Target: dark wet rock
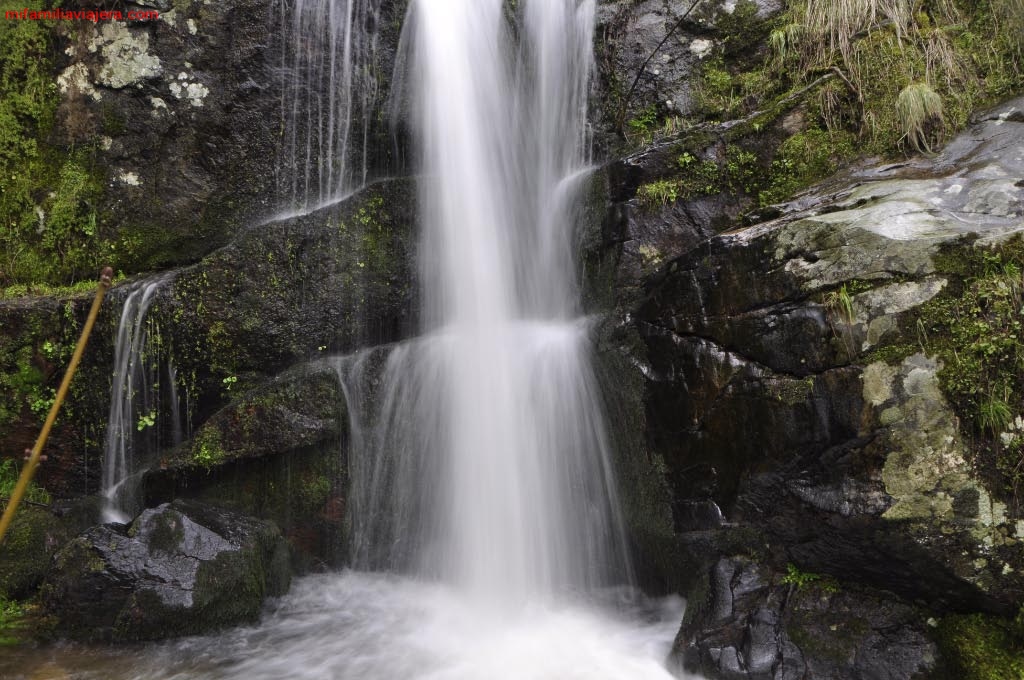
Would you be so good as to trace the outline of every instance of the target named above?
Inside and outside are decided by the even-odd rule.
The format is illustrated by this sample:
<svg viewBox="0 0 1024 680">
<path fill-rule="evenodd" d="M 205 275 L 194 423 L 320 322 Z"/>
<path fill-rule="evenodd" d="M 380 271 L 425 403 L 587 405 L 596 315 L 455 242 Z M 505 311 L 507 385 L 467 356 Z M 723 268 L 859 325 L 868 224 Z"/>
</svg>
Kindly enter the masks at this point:
<svg viewBox="0 0 1024 680">
<path fill-rule="evenodd" d="M 247 380 L 274 374 L 292 364 L 328 352 L 346 352 L 362 346 L 389 342 L 407 336 L 415 324 L 413 309 L 416 297 L 413 284 L 415 184 L 411 181 L 399 180 L 375 183 L 346 200 L 311 213 L 250 228 L 229 245 L 178 275 L 158 313 L 172 329 L 178 367 L 197 376 L 192 396 L 199 399 L 201 417 L 209 413 L 209 407 L 223 403 L 224 380 L 240 379 L 233 389 L 241 389 Z"/>
<path fill-rule="evenodd" d="M 189 443 L 167 454 L 143 476 L 143 497 L 147 507 L 180 498 L 198 499 L 277 523 L 291 547 L 293 563 L 298 571 L 342 566 L 345 555 L 345 512 L 348 482 L 346 461 L 347 417 L 338 379 L 333 369 L 322 363 L 298 366 L 239 397 L 203 424 Z"/>
<path fill-rule="evenodd" d="M 811 581 L 802 585 L 784 582 L 780 575 L 746 558 L 723 558 L 706 574 L 704 584 L 688 602 L 687 615 L 674 646 L 673 659 L 686 670 L 729 680 L 798 680 L 805 678 L 836 680 L 851 678 L 903 678 L 928 677 L 936 667 L 938 655 L 926 612 L 891 598 L 887 593 L 830 582 Z"/>
<path fill-rule="evenodd" d="M 165 456 L 160 463 L 162 468 L 209 468 L 240 460 L 277 455 L 320 445 L 336 445 L 347 430 L 347 415 L 336 375 L 329 368 L 313 365 L 304 365 L 280 375 L 236 399 L 204 423 L 195 434 L 189 444 Z"/>
<path fill-rule="evenodd" d="M 92 302 L 93 293 L 56 297 L 25 297 L 0 301 L 0 459 L 9 459 L 20 469 L 25 450 L 33 448 L 54 394 L 62 379 Z M 63 408 L 52 430 L 44 453 L 48 458 L 37 470 L 36 481 L 55 498 L 73 498 L 98 492 L 100 467 L 97 443 L 109 409 L 109 388 L 114 314 L 108 301 L 102 309 Z"/>
<path fill-rule="evenodd" d="M 75 639 L 110 642 L 166 638 L 170 636 L 194 634 L 257 619 L 265 597 L 284 594 L 289 585 L 288 549 L 274 524 L 193 502 L 178 501 L 142 512 L 130 525 L 111 524 L 96 526 L 70 542 L 58 553 L 41 592 L 45 611 L 56 618 L 56 633 Z"/>
</svg>

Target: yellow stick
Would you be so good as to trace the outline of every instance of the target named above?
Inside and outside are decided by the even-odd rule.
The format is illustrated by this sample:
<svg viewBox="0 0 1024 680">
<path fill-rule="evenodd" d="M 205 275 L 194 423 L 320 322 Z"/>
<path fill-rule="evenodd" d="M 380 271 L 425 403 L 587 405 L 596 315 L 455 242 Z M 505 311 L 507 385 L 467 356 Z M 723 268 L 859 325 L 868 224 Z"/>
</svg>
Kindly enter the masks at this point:
<svg viewBox="0 0 1024 680">
<path fill-rule="evenodd" d="M 109 266 L 102 271 L 92 307 L 62 382 L 57 392 L 52 406 L 38 438 L 0 520 L 0 542 L 1 544 L 16 510 L 25 493 L 39 463 L 41 453 L 62 404 L 65 398 L 71 381 L 81 359 L 86 344 L 98 314 L 103 298 L 111 283 L 113 271 Z"/>
</svg>

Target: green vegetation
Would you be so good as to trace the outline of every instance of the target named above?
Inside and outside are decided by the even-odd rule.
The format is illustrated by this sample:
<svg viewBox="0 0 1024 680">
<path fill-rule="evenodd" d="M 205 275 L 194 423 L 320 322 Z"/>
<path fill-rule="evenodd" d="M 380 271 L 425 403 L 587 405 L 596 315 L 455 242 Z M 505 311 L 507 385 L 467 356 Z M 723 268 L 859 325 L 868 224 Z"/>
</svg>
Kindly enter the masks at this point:
<svg viewBox="0 0 1024 680">
<path fill-rule="evenodd" d="M 18 629 L 22 626 L 25 613 L 24 607 L 19 603 L 0 596 L 0 647 L 7 645 L 18 644 L 20 640 L 17 635 Z"/>
<path fill-rule="evenodd" d="M 1018 621 L 1009 621 L 980 614 L 947 616 L 940 623 L 937 636 L 942 655 L 948 667 L 945 676 L 951 680 L 1024 680 L 1024 629 L 1018 616 Z"/>
<path fill-rule="evenodd" d="M 943 124 L 943 109 L 941 97 L 926 83 L 911 83 L 899 93 L 896 103 L 897 114 L 902 126 L 903 136 L 915 150 L 931 152 L 930 138 L 933 136 L 932 129 L 942 130 Z"/>
<path fill-rule="evenodd" d="M 790 0 L 785 10 L 773 19 L 759 20 L 754 3 L 741 0 L 732 14 L 723 16 L 716 28 L 716 46 L 693 79 L 695 110 L 687 119 L 659 119 L 657 106 L 651 104 L 628 123 L 630 141 L 646 143 L 655 138 L 679 137 L 685 147 L 687 131 L 706 136 L 721 120 L 734 122 L 719 129 L 718 138 L 680 149 L 680 171 L 656 178 L 638 193 L 639 202 L 649 209 L 674 200 L 726 192 L 746 197 L 761 208 L 776 204 L 832 174 L 859 156 L 930 152 L 966 125 L 970 114 L 1024 88 L 1024 3 L 1020 0 L 938 0 L 881 2 L 877 0 Z M 729 154 L 750 153 L 743 163 L 747 174 L 737 173 Z"/>
<path fill-rule="evenodd" d="M 656 107 L 652 104 L 647 107 L 633 118 L 628 121 L 629 130 L 638 137 L 640 141 L 647 143 L 651 141 L 651 136 L 658 125 L 658 115 Z"/>
<path fill-rule="evenodd" d="M 641 204 L 648 208 L 654 208 L 667 205 L 675 202 L 679 196 L 680 188 L 680 182 L 672 180 L 661 180 L 640 186 L 637 191 L 637 197 Z"/>
<path fill-rule="evenodd" d="M 21 473 L 21 467 L 11 458 L 0 461 L 0 501 L 6 501 L 13 492 Z M 44 489 L 40 487 L 33 481 L 29 483 L 24 497 L 26 501 L 44 504 L 48 504 L 52 501 L 49 493 Z"/>
<path fill-rule="evenodd" d="M 205 468 L 209 469 L 223 461 L 226 455 L 222 445 L 220 431 L 215 427 L 204 427 L 194 438 L 192 446 L 192 458 L 195 463 Z"/>
<path fill-rule="evenodd" d="M 1014 8 L 1018 0 L 984 0 L 975 3 L 964 0 L 926 0 L 923 4 L 906 0 L 830 0 L 823 2 L 792 0 L 769 38 L 772 54 L 766 65 L 775 79 L 789 80 L 789 86 L 806 85 L 825 73 L 833 75 L 831 87 L 818 89 L 815 123 L 829 130 L 844 128 L 859 134 L 868 153 L 891 153 L 900 148 L 927 149 L 964 125 L 971 112 L 1019 89 L 1023 83 L 1019 35 L 1024 28 L 1024 13 Z"/>
<path fill-rule="evenodd" d="M 819 587 L 823 592 L 831 594 L 838 592 L 838 584 L 833 578 L 819 574 L 801 571 L 796 565 L 789 563 L 787 566 L 787 574 L 780 580 L 784 584 L 792 585 L 799 589 L 809 586 L 813 584 Z"/>
<path fill-rule="evenodd" d="M 97 207 L 104 183 L 93 161 L 93 148 L 72 141 L 67 148 L 57 144 L 58 128 L 67 133 L 68 125 L 56 126 L 58 118 L 67 123 L 68 111 L 57 109 L 60 99 L 56 83 L 53 23 L 40 21 L 0 21 L 0 286 L 69 285 L 85 278 L 94 280 L 100 253 L 110 250 L 98 233 Z M 41 0 L 18 2 L 0 0 L 0 10 L 43 7 Z"/>
<path fill-rule="evenodd" d="M 828 292 L 824 297 L 824 305 L 831 313 L 840 317 L 845 323 L 849 324 L 853 322 L 854 316 L 852 297 L 845 283 L 837 290 Z"/>
<path fill-rule="evenodd" d="M 935 258 L 937 269 L 953 278 L 943 292 L 901 321 L 900 344 L 879 348 L 868 359 L 895 362 L 916 351 L 938 357 L 943 365 L 938 375 L 941 388 L 960 418 L 961 426 L 975 453 L 974 465 L 1003 495 L 1019 499 L 1024 483 L 1024 419 L 1024 374 L 1024 242 L 1018 237 L 990 250 L 967 243 L 948 249 Z"/>
</svg>

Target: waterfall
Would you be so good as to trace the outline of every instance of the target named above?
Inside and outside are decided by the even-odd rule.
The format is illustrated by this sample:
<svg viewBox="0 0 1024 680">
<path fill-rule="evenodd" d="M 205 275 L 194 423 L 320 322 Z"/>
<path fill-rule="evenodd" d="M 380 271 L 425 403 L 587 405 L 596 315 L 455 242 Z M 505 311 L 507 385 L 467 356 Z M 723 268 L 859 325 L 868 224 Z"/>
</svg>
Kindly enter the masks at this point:
<svg viewBox="0 0 1024 680">
<path fill-rule="evenodd" d="M 289 210 L 306 211 L 340 198 L 366 182 L 368 172 L 368 148 L 373 112 L 379 89 L 375 66 L 377 43 L 375 27 L 378 20 L 380 0 L 280 0 L 280 63 L 286 75 L 282 101 L 282 138 L 277 177 L 280 196 Z"/>
<path fill-rule="evenodd" d="M 267 607 L 260 623 L 144 648 L 108 648 L 96 668 L 109 680 L 196 678 L 200 680 L 401 680 L 552 680 L 672 680 L 664 664 L 684 611 L 679 597 L 651 600 L 633 589 L 599 388 L 592 367 L 592 321 L 581 309 L 574 256 L 580 194 L 589 174 L 587 108 L 596 0 L 411 0 L 396 61 L 405 90 L 398 96 L 418 145 L 421 231 L 419 254 L 423 328 L 416 338 L 331 359 L 339 376 L 351 422 L 347 445 L 353 571 L 302 577 L 285 597 Z M 355 28 L 376 15 L 376 0 L 297 0 L 284 56 L 300 76 L 287 103 L 285 136 L 292 151 L 288 190 L 298 206 L 331 199 L 360 180 L 351 159 L 353 97 L 361 97 L 357 54 L 367 54 L 367 40 Z M 130 510 L 130 462 L 140 454 L 140 415 L 170 397 L 166 421 L 173 421 L 178 396 L 157 386 L 161 371 L 150 310 L 159 279 L 130 288 L 119 327 L 105 479 L 111 510 Z"/>
<path fill-rule="evenodd" d="M 563 589 L 589 588 L 628 579 L 628 566 L 598 388 L 590 365 L 588 323 L 579 313 L 573 253 L 574 205 L 586 173 L 586 108 L 594 14 L 593 0 L 529 0 L 522 3 L 515 32 L 501 0 L 422 0 L 411 5 L 405 26 L 417 134 L 423 165 L 420 199 L 424 334 L 389 351 L 346 359 L 338 366 L 350 403 L 375 405 L 353 428 L 353 531 L 357 567 L 404 570 L 440 579 L 487 598 L 547 597 Z M 374 394 L 365 393 L 367 364 L 383 364 Z"/>
<path fill-rule="evenodd" d="M 165 349 L 155 321 L 148 314 L 161 287 L 172 279 L 168 274 L 137 282 L 127 289 L 116 333 L 114 366 L 110 405 L 104 451 L 102 493 L 104 500 L 104 521 L 126 522 L 139 509 L 132 478 L 136 465 L 168 442 L 162 441 L 161 433 L 165 433 L 172 443 L 179 443 L 183 439 L 174 365 Z M 170 423 L 166 425 L 156 422 L 166 410 L 170 415 Z"/>
</svg>

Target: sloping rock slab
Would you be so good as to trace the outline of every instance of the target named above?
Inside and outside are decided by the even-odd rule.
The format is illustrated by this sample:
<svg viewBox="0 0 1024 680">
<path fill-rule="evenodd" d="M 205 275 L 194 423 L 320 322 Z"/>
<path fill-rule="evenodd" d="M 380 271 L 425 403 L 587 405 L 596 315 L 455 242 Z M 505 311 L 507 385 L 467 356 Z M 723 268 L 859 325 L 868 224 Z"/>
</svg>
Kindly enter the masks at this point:
<svg viewBox="0 0 1024 680">
<path fill-rule="evenodd" d="M 115 642 L 156 639 L 200 633 L 224 626 L 253 621 L 258 617 L 264 598 L 286 593 L 290 580 L 288 548 L 274 524 L 193 502 L 179 501 L 143 511 L 130 525 L 107 524 L 94 527 L 69 543 L 56 556 L 41 594 L 46 612 L 57 619 L 56 633 L 77 640 Z"/>
</svg>

